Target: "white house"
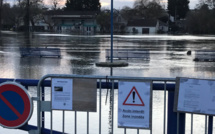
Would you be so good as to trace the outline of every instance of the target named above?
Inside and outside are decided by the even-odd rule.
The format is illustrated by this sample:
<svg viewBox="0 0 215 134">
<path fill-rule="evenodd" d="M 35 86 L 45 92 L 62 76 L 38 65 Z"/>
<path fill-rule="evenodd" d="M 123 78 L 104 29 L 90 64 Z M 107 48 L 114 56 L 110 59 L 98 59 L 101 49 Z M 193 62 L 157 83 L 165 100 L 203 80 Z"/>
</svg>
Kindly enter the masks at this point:
<svg viewBox="0 0 215 134">
<path fill-rule="evenodd" d="M 47 19 L 49 17 L 51 21 L 54 25 L 54 29 L 55 31 L 70 32 L 74 32 L 89 33 L 93 33 L 98 30 L 97 29 L 98 27 L 96 21 L 96 17 L 97 13 L 96 12 L 92 12 L 76 11 L 66 12 L 59 11 L 57 12 L 51 12 L 47 14 Z"/>
<path fill-rule="evenodd" d="M 129 20 L 127 26 L 127 30 L 125 30 L 129 33 L 133 33 L 146 34 L 153 34 L 157 33 L 157 32 L 159 29 L 159 24 L 158 20 L 150 19 L 132 19 L 134 20 Z"/>
</svg>

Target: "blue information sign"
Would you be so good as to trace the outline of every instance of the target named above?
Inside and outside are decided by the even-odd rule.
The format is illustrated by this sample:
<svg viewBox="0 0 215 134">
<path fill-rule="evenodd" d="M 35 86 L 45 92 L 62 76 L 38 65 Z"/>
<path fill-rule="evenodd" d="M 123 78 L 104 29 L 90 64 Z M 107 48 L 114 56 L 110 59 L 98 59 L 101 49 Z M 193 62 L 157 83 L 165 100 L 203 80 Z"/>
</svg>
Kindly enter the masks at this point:
<svg viewBox="0 0 215 134">
<path fill-rule="evenodd" d="M 7 128 L 18 128 L 24 125 L 30 118 L 32 114 L 33 104 L 32 100 L 27 91 L 23 86 L 17 83 L 13 82 L 6 82 L 0 85 L 0 125 Z"/>
</svg>

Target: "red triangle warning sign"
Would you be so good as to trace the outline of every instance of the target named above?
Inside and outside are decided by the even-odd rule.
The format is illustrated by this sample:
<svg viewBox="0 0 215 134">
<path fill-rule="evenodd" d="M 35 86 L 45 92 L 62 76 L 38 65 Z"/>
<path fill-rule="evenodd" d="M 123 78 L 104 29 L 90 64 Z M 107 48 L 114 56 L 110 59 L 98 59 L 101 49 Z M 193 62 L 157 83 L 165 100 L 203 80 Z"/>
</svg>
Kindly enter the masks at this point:
<svg viewBox="0 0 215 134">
<path fill-rule="evenodd" d="M 139 106 L 145 106 L 144 102 L 143 101 L 136 88 L 135 89 L 135 85 L 131 90 L 123 103 L 123 105 Z"/>
</svg>

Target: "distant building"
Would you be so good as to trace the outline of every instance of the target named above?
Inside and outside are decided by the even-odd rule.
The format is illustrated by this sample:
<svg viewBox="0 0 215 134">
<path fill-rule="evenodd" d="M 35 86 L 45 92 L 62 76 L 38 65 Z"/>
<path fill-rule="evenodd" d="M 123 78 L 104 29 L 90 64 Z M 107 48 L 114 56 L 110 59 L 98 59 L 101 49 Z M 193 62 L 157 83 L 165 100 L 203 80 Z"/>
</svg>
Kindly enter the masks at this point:
<svg viewBox="0 0 215 134">
<path fill-rule="evenodd" d="M 159 20 L 159 26 L 158 33 L 167 33 L 169 28 L 168 25 L 168 23 L 164 23 L 164 22 Z"/>
<path fill-rule="evenodd" d="M 113 30 L 115 30 L 112 32 L 117 33 L 124 33 L 125 31 L 126 26 L 127 24 L 127 20 L 124 19 L 121 14 L 119 10 L 113 9 L 113 28 L 114 26 Z M 110 15 L 110 17 L 106 18 L 103 18 L 107 21 L 111 21 L 110 19 L 111 15 L 111 10 L 107 9 L 106 10 L 102 10 L 100 13 L 104 15 L 104 14 L 109 15 Z M 101 32 L 110 32 L 110 28 L 111 29 L 109 24 L 106 24 L 105 26 L 104 24 L 102 28 L 104 29 L 101 29 Z"/>
<path fill-rule="evenodd" d="M 38 15 L 36 19 L 33 27 L 30 25 L 32 31 L 48 31 L 73 33 L 88 34 L 92 34 L 101 30 L 100 25 L 97 24 L 96 19 L 96 18 L 98 14 L 97 12 L 89 11 L 60 11 L 56 10 L 54 11 L 48 11 L 43 15 Z M 166 24 L 163 20 L 153 19 L 135 19 L 127 21 L 124 19 L 118 10 L 114 10 L 113 19 L 114 32 L 116 33 L 120 33 L 124 32 L 128 33 L 149 34 L 164 33 L 168 32 L 168 25 L 167 21 Z M 106 12 L 110 13 L 109 9 Z"/>
<path fill-rule="evenodd" d="M 72 32 L 89 33 L 94 33 L 97 29 L 98 27 L 96 21 L 96 17 L 97 13 L 96 12 L 92 12 L 88 11 L 89 12 L 75 11 L 66 12 L 64 11 L 58 11 L 56 12 L 50 12 L 46 14 L 46 18 L 45 19 L 50 21 L 51 22 L 52 22 L 53 27 L 51 28 L 55 31 L 68 32 Z M 48 28 L 49 29 L 52 27 Z"/>
<path fill-rule="evenodd" d="M 129 20 L 127 26 L 127 32 L 130 33 L 148 34 L 153 34 L 157 33 L 157 32 L 159 29 L 159 21 L 154 19 L 132 19 L 134 20 Z"/>
</svg>

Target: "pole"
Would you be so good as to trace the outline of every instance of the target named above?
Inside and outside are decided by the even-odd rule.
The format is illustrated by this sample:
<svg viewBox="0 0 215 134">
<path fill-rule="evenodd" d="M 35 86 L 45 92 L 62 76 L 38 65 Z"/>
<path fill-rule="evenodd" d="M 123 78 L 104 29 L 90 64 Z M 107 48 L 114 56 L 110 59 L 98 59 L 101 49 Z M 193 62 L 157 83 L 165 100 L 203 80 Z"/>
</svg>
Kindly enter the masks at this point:
<svg viewBox="0 0 215 134">
<path fill-rule="evenodd" d="M 113 0 L 111 0 L 111 63 L 113 63 Z"/>
<path fill-rule="evenodd" d="M 113 0 L 111 0 L 111 63 L 113 63 Z M 111 66 L 110 71 L 110 76 L 114 75 L 113 74 L 113 70 Z"/>
</svg>

